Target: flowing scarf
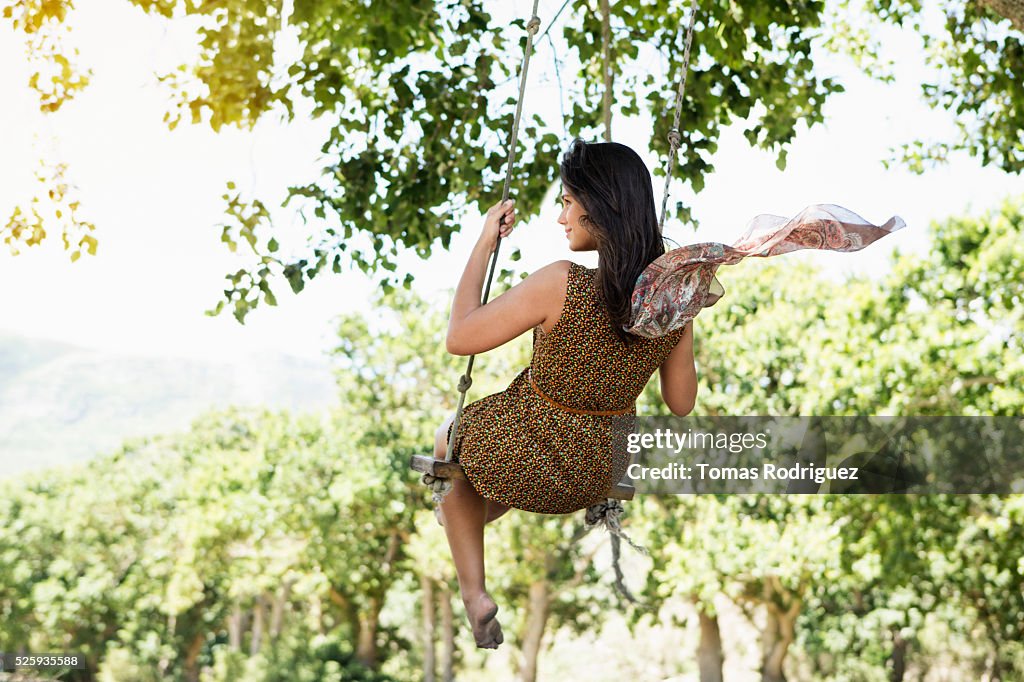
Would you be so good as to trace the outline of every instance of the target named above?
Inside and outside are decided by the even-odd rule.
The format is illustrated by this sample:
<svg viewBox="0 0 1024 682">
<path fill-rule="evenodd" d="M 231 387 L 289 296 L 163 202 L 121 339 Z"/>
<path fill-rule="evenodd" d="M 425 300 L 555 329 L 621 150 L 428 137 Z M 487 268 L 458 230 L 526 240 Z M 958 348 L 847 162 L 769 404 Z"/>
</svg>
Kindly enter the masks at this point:
<svg viewBox="0 0 1024 682">
<path fill-rule="evenodd" d="M 659 337 L 684 326 L 704 308 L 714 305 L 726 293 L 715 275 L 719 266 L 738 262 L 747 256 L 770 257 L 802 249 L 815 249 L 842 252 L 854 252 L 904 227 L 904 221 L 896 215 L 880 226 L 874 225 L 853 212 L 833 204 L 816 204 L 808 207 L 791 219 L 768 214 L 757 215 L 748 225 L 746 232 L 731 246 L 716 242 L 695 243 L 669 251 L 651 263 L 638 278 L 631 300 L 631 321 L 625 331 L 647 338 Z"/>
</svg>

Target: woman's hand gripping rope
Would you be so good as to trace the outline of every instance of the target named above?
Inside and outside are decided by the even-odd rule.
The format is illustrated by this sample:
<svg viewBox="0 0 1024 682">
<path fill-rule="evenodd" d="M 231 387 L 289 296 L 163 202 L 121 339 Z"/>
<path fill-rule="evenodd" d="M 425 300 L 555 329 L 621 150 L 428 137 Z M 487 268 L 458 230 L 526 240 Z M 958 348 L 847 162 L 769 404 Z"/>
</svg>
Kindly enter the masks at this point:
<svg viewBox="0 0 1024 682">
<path fill-rule="evenodd" d="M 492 253 L 496 247 L 499 235 L 503 239 L 510 235 L 514 227 L 516 217 L 514 200 L 509 199 L 504 202 L 499 202 L 489 208 L 485 216 L 484 227 L 479 239 L 479 245 L 486 247 L 486 253 Z"/>
</svg>

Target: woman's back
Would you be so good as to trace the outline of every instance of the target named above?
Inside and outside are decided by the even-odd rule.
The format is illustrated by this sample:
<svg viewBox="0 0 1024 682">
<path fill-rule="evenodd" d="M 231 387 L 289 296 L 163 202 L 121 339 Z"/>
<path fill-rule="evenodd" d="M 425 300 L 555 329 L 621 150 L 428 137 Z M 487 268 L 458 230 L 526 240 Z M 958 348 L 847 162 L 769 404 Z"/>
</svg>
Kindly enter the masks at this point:
<svg viewBox="0 0 1024 682">
<path fill-rule="evenodd" d="M 539 326 L 534 329 L 534 355 L 531 365 L 531 375 L 536 389 L 552 401 L 568 408 L 586 411 L 622 411 L 630 409 L 652 375 L 680 340 L 682 330 L 654 339 L 638 338 L 627 346 L 615 332 L 602 297 L 594 282 L 596 271 L 571 262 L 569 268 L 565 298 L 561 315 L 549 333 Z"/>
</svg>

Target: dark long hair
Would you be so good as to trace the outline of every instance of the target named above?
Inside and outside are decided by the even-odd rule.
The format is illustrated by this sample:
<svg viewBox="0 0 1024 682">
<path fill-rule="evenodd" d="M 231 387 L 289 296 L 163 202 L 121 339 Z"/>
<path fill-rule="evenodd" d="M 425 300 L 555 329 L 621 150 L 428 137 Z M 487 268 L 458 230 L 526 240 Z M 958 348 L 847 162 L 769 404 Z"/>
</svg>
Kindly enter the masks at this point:
<svg viewBox="0 0 1024 682">
<path fill-rule="evenodd" d="M 580 223 L 595 237 L 599 259 L 595 283 L 603 297 L 614 330 L 627 345 L 637 338 L 622 329 L 629 324 L 631 296 L 637 279 L 646 266 L 664 253 L 665 249 L 656 214 L 651 176 L 640 156 L 627 146 L 613 142 L 588 143 L 578 138 L 571 143 L 560 164 L 560 175 L 564 188 L 581 203 L 585 214 Z"/>
</svg>

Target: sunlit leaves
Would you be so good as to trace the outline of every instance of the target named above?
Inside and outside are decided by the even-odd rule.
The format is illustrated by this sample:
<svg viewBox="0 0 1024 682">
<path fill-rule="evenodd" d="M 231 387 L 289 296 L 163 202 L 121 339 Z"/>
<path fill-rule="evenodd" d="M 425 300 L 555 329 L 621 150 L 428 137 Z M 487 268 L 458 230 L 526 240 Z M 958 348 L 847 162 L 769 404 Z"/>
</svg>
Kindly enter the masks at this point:
<svg viewBox="0 0 1024 682">
<path fill-rule="evenodd" d="M 165 116 L 165 121 L 173 130 L 184 116 L 193 124 L 207 122 L 213 130 L 220 130 L 223 126 L 252 127 L 260 117 L 279 104 L 290 117 L 292 104 L 287 95 L 289 84 L 275 72 L 275 40 L 282 27 L 283 1 L 253 3 L 238 1 L 211 5 L 188 2 L 156 3 L 146 0 L 128 0 L 152 13 L 169 16 L 176 10 L 199 20 L 199 57 L 196 63 L 182 66 L 160 78 L 168 87 L 174 105 Z"/>
<path fill-rule="evenodd" d="M 41 162 L 36 174 L 38 190 L 26 206 L 15 206 L 5 226 L 0 227 L 0 234 L 12 255 L 17 255 L 22 247 L 31 247 L 40 245 L 47 234 L 47 227 L 59 230 L 64 248 L 68 251 L 72 262 L 78 260 L 84 252 L 95 256 L 98 244 L 94 235 L 95 225 L 80 216 L 80 204 L 77 195 L 77 187 L 67 179 L 67 164 Z"/>
<path fill-rule="evenodd" d="M 1024 170 L 1024 140 L 1020 133 L 1024 126 L 1024 44 L 1019 3 L 973 2 L 946 0 L 937 4 L 945 19 L 941 28 L 933 32 L 924 21 L 926 4 L 913 0 L 843 0 L 838 6 L 834 18 L 835 34 L 825 44 L 831 49 L 849 54 L 866 67 L 866 74 L 891 82 L 891 62 L 882 69 L 874 68 L 881 62 L 882 46 L 874 30 L 879 21 L 920 31 L 929 64 L 937 67 L 921 87 L 924 100 L 933 108 L 953 113 L 957 133 L 954 139 L 910 140 L 891 152 L 890 163 L 897 162 L 920 174 L 930 167 L 947 162 L 951 153 L 964 151 L 984 165 L 994 165 L 1008 172 L 1018 173 Z"/>
<path fill-rule="evenodd" d="M 3 0 L 0 4 L 3 18 L 10 21 L 13 30 L 25 32 L 27 57 L 33 69 L 28 85 L 39 96 L 40 108 L 44 113 L 54 113 L 88 85 L 90 73 L 79 66 L 77 48 L 69 48 L 65 43 L 65 35 L 70 33 L 70 27 L 64 23 L 73 3 L 69 0 Z"/>
</svg>

